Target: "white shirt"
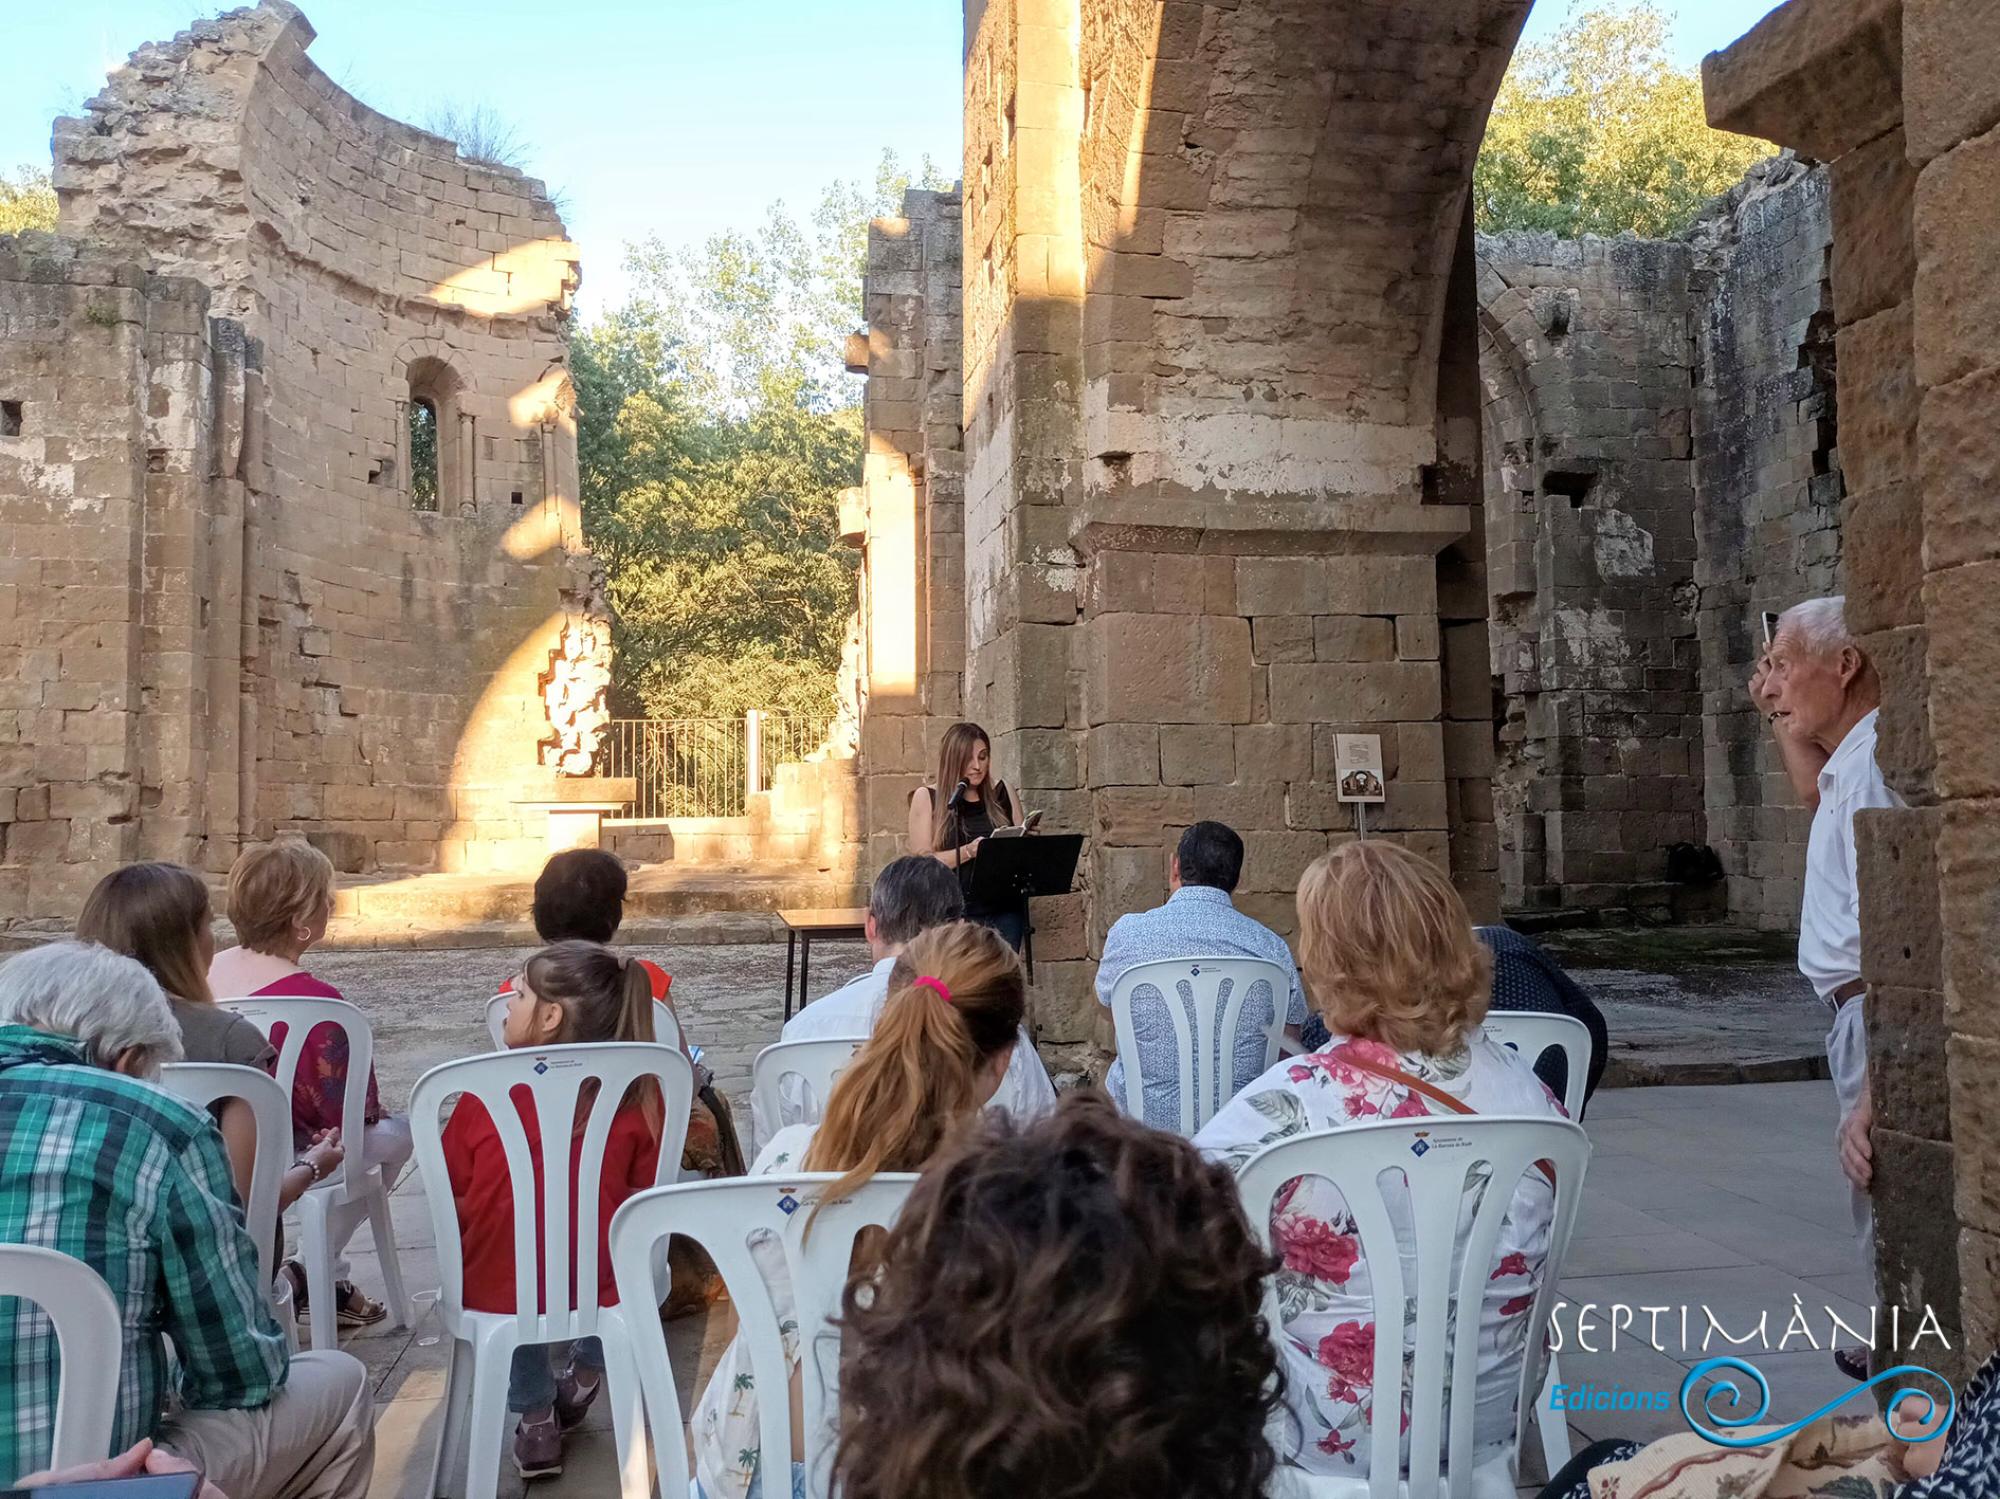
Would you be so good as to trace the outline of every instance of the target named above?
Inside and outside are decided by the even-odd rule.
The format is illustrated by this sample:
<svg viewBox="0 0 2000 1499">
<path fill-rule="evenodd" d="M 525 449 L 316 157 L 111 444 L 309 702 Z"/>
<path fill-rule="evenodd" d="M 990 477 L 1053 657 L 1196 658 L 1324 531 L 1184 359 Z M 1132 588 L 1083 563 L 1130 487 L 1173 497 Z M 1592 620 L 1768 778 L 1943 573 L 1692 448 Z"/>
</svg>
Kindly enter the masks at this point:
<svg viewBox="0 0 2000 1499">
<path fill-rule="evenodd" d="M 782 1029 L 782 1041 L 828 1038 L 864 1038 L 872 1032 L 873 1024 L 887 998 L 889 977 L 896 960 L 893 956 L 880 959 L 870 971 L 800 1010 Z M 1053 1086 L 1025 1027 L 1019 1033 L 1007 1071 L 989 1106 L 1005 1113 L 1023 1126 L 1054 1110 L 1056 1100 Z M 771 1122 L 752 1114 L 757 1139 L 767 1139 L 774 1128 L 801 1122 L 805 1116 L 803 1089 L 795 1079 L 785 1079 L 795 1092 L 781 1087 L 783 1119 Z"/>
<path fill-rule="evenodd" d="M 1812 821 L 1806 857 L 1797 965 L 1822 1000 L 1860 977 L 1861 946 L 1856 848 L 1853 824 L 1855 811 L 1872 808 L 1902 808 L 1905 802 L 1887 786 L 1875 758 L 1878 711 L 1870 711 L 1848 733 L 1817 776 L 1820 799 Z"/>
</svg>

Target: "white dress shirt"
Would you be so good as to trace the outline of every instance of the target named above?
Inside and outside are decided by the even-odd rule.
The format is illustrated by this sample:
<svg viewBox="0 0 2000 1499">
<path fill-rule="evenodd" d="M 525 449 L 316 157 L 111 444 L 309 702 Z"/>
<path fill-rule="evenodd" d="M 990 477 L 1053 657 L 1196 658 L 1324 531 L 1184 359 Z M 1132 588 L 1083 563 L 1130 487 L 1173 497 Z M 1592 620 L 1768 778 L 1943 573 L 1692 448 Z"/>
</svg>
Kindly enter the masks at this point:
<svg viewBox="0 0 2000 1499">
<path fill-rule="evenodd" d="M 869 1035 L 888 994 L 889 977 L 897 959 L 892 956 L 877 961 L 872 970 L 800 1010 L 784 1026 L 780 1038 L 785 1041 L 827 1038 L 863 1038 Z M 1025 1027 L 1019 1033 L 1005 1076 L 989 1105 L 1006 1113 L 1017 1123 L 1026 1124 L 1054 1110 L 1056 1100 L 1053 1086 Z M 767 1139 L 776 1128 L 804 1121 L 803 1090 L 794 1079 L 786 1079 L 797 1091 L 796 1095 L 781 1088 L 784 1119 L 772 1122 L 752 1115 L 758 1139 Z"/>
<path fill-rule="evenodd" d="M 1903 800 L 1887 786 L 1875 758 L 1878 711 L 1870 711 L 1848 733 L 1818 775 L 1820 799 L 1812 821 L 1806 857 L 1797 965 L 1823 1000 L 1860 977 L 1861 943 L 1854 813 L 1865 808 L 1903 808 Z"/>
</svg>

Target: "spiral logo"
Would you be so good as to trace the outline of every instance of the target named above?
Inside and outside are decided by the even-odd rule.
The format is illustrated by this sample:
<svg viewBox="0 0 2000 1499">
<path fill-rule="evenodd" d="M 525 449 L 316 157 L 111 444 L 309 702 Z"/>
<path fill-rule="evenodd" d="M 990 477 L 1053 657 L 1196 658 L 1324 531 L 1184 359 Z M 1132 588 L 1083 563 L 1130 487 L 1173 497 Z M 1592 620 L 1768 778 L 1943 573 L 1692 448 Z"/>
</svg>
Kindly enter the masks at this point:
<svg viewBox="0 0 2000 1499">
<path fill-rule="evenodd" d="M 1766 1377 L 1754 1365 L 1737 1358 L 1720 1355 L 1697 1364 L 1684 1379 L 1680 1392 L 1680 1407 L 1691 1428 L 1716 1445 L 1739 1449 L 1765 1445 L 1791 1435 L 1876 1386 L 1903 1376 L 1924 1375 L 1944 1389 L 1944 1410 L 1939 1418 L 1937 1400 L 1923 1388 L 1901 1388 L 1892 1393 L 1887 1410 L 1892 1414 L 1907 1400 L 1922 1400 L 1921 1429 L 1901 1439 L 1914 1442 L 1928 1441 L 1947 1431 L 1955 1418 L 1955 1395 L 1948 1381 L 1931 1369 L 1906 1364 L 1883 1371 L 1844 1396 L 1785 1426 L 1746 1435 L 1726 1434 L 1765 1420 L 1771 1398 Z M 1722 1371 L 1746 1374 L 1757 1386 L 1758 1399 L 1755 1410 L 1745 1415 L 1736 1413 L 1744 1403 L 1744 1392 L 1733 1378 L 1719 1377 L 1702 1397 L 1703 1415 L 1715 1424 L 1712 1428 L 1696 1417 L 1688 1404 L 1698 1382 Z M 1726 1410 L 1717 1410 L 1718 1401 L 1726 1398 Z"/>
</svg>

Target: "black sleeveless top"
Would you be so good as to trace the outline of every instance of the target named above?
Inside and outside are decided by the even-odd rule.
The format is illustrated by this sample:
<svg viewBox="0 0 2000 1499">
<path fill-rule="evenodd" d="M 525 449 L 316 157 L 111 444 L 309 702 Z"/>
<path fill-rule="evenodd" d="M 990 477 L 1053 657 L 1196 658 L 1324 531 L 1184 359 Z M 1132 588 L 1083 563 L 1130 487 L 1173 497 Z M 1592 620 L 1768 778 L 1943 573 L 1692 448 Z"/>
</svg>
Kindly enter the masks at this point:
<svg viewBox="0 0 2000 1499">
<path fill-rule="evenodd" d="M 1012 821 L 1012 799 L 1003 783 L 995 782 L 991 788 L 991 796 L 975 801 L 963 799 L 957 811 L 947 811 L 938 847 L 958 849 L 980 838 L 990 836 L 996 826 L 992 813 L 992 802 L 995 798 L 1008 822 Z M 976 860 L 962 861 L 956 870 L 967 905 L 967 915 L 993 914 L 984 902 L 974 902 L 971 893 Z M 938 794 L 937 788 L 929 788 L 935 808 Z"/>
</svg>

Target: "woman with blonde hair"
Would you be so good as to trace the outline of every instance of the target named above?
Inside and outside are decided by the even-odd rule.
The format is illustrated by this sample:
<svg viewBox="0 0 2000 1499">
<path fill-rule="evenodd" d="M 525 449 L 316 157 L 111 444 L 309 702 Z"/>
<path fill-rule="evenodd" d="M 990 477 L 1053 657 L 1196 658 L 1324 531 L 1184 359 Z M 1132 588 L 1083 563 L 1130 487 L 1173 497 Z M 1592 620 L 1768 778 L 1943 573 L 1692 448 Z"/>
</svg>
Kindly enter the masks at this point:
<svg viewBox="0 0 2000 1499">
<path fill-rule="evenodd" d="M 226 912 L 240 944 L 214 955 L 207 974 L 215 993 L 227 997 L 343 999 L 342 992 L 301 967 L 304 953 L 326 936 L 333 909 L 334 869 L 327 855 L 300 838 L 285 838 L 241 854 L 230 869 Z M 346 1035 L 336 1025 L 322 1024 L 308 1036 L 295 1073 L 292 1103 L 295 1140 L 304 1141 L 340 1127 L 349 1067 Z M 367 1082 L 362 1130 L 348 1145 L 359 1150 L 364 1166 L 382 1166 L 385 1184 L 392 1186 L 414 1150 L 408 1120 L 383 1110 L 372 1066 Z M 342 1242 L 334 1244 L 338 1325 L 345 1330 L 382 1322 L 387 1309 L 352 1284 Z M 307 1311 L 303 1267 L 289 1261 L 283 1271 L 291 1278 L 298 1313 Z"/>
<path fill-rule="evenodd" d="M 1430 862 L 1399 846 L 1376 839 L 1342 845 L 1307 868 L 1298 891 L 1300 969 L 1310 1003 L 1329 1026 L 1329 1042 L 1316 1053 L 1283 1059 L 1224 1106 L 1195 1137 L 1195 1145 L 1237 1169 L 1267 1146 L 1291 1136 L 1389 1119 L 1465 1113 L 1561 1118 L 1561 1107 L 1522 1057 L 1487 1038 L 1479 1027 L 1488 1006 L 1491 960 L 1450 880 Z M 1374 1346 L 1373 1295 L 1351 1211 L 1324 1179 L 1302 1178 L 1274 1216 L 1288 1399 L 1303 1439 L 1289 1459 L 1314 1472 L 1366 1477 Z M 1481 1371 L 1474 1412 L 1475 1441 L 1481 1456 L 1503 1453 L 1515 1430 L 1514 1398 L 1526 1343 L 1528 1314 L 1547 1254 L 1554 1189 L 1532 1171 L 1519 1182 L 1500 1233 L 1481 1315 Z M 1405 1246 L 1406 1273 L 1414 1273 L 1413 1246 Z M 1460 1233 L 1470 1230 L 1469 1206 Z"/>
<path fill-rule="evenodd" d="M 929 929 L 911 940 L 890 972 L 889 993 L 871 1035 L 832 1087 L 822 1123 L 786 1126 L 764 1146 L 750 1175 L 805 1171 L 842 1172 L 828 1199 L 853 1190 L 878 1173 L 918 1171 L 975 1122 L 1004 1079 L 1025 1011 L 1025 982 L 1019 958 L 993 930 L 965 920 Z M 734 1341 L 724 1354 L 692 1416 L 697 1478 L 704 1499 L 743 1499 L 762 1492 L 757 1469 L 758 1414 L 748 1357 Z M 779 1245 L 765 1240 L 752 1248 L 784 1325 L 793 1306 L 789 1280 Z M 785 1333 L 786 1350 L 796 1369 L 798 1350 L 795 1332 Z"/>
<path fill-rule="evenodd" d="M 1022 816 L 1008 787 L 992 775 L 990 737 L 977 723 L 952 723 L 941 739 L 936 783 L 913 792 L 909 810 L 909 852 L 930 856 L 956 871 L 966 901 L 965 918 L 994 928 L 1018 951 L 1026 936 L 1026 910 L 1021 904 L 995 905 L 975 900 L 972 894 L 976 860 L 986 838 L 1001 828 L 1022 826 Z"/>
</svg>

